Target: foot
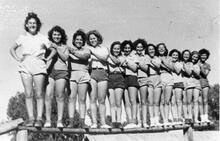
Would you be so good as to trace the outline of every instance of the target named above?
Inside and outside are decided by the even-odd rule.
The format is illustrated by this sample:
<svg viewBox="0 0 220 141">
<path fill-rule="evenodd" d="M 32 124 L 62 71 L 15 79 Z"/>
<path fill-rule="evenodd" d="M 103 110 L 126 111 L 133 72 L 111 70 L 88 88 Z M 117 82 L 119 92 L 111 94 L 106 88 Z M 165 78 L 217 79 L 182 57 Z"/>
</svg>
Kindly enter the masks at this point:
<svg viewBox="0 0 220 141">
<path fill-rule="evenodd" d="M 42 120 L 37 120 L 35 123 L 35 127 L 41 128 L 43 125 Z"/>
<path fill-rule="evenodd" d="M 24 126 L 31 127 L 33 127 L 35 122 L 34 119 L 28 119 L 30 120 L 26 120 L 24 123 Z"/>
<path fill-rule="evenodd" d="M 66 127 L 70 128 L 73 128 L 74 126 L 74 119 L 70 118 L 72 119 L 69 119 L 69 125 Z"/>
<path fill-rule="evenodd" d="M 142 128 L 142 124 L 140 123 L 139 123 L 135 126 L 138 128 Z"/>
<path fill-rule="evenodd" d="M 63 128 L 64 126 L 62 122 L 63 121 L 58 121 L 57 124 L 57 126 L 55 127 L 59 128 Z"/>
<path fill-rule="evenodd" d="M 133 123 L 131 123 L 127 124 L 124 128 L 124 129 L 137 128 L 137 125 Z"/>
<path fill-rule="evenodd" d="M 117 124 L 117 128 L 121 128 L 120 129 L 124 127 L 122 125 L 119 121 Z"/>
<path fill-rule="evenodd" d="M 149 125 L 146 123 L 144 123 L 143 126 L 145 128 L 149 128 Z"/>
<path fill-rule="evenodd" d="M 107 129 L 112 128 L 112 127 L 106 124 L 104 124 L 100 126 L 100 128 L 104 128 Z"/>
<path fill-rule="evenodd" d="M 51 127 L 51 121 L 46 121 L 44 125 L 45 128 Z"/>
<path fill-rule="evenodd" d="M 93 129 L 98 127 L 97 124 L 93 124 L 89 127 L 92 128 L 93 128 Z"/>
</svg>

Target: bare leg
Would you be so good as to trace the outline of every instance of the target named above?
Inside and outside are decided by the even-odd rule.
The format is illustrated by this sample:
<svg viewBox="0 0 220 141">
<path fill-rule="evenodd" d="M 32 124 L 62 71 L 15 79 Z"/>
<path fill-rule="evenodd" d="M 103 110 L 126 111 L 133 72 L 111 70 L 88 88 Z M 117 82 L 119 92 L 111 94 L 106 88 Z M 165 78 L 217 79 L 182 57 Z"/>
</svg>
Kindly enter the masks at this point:
<svg viewBox="0 0 220 141">
<path fill-rule="evenodd" d="M 46 116 L 46 121 L 51 121 L 51 106 L 54 92 L 54 88 L 55 84 L 54 80 L 49 77 L 49 83 L 46 88 L 45 102 Z"/>
<path fill-rule="evenodd" d="M 153 108 L 154 102 L 154 91 L 152 86 L 149 86 L 148 89 L 148 93 L 149 107 L 149 112 L 150 116 L 151 124 L 153 124 L 153 121 L 152 121 L 154 117 L 154 106 Z"/>
<path fill-rule="evenodd" d="M 141 100 L 139 101 L 141 101 L 142 115 L 142 120 L 143 124 L 146 123 L 147 123 L 147 103 L 146 105 L 147 97 L 147 90 L 148 90 L 147 86 L 144 86 L 140 88 L 140 94 Z"/>
<path fill-rule="evenodd" d="M 136 123 L 137 119 L 137 88 L 135 87 L 129 87 L 128 90 L 128 92 L 131 104 L 132 118 L 132 122 L 135 123 Z"/>
<path fill-rule="evenodd" d="M 39 75 L 34 75 L 33 78 L 34 83 L 36 92 L 37 104 L 37 118 L 38 120 L 42 120 L 43 111 L 44 105 L 43 92 L 45 85 L 44 87 L 45 83 L 45 76 L 41 74 L 37 74 Z"/>
<path fill-rule="evenodd" d="M 70 81 L 70 85 L 71 93 L 69 97 L 68 110 L 70 120 L 71 119 L 75 118 L 74 117 L 75 112 L 76 108 L 76 103 L 77 95 L 78 87 L 76 82 L 72 81 Z"/>
<path fill-rule="evenodd" d="M 28 114 L 28 116 L 30 120 L 34 120 L 33 109 L 33 90 L 32 92 L 33 88 L 32 90 L 33 84 L 33 80 L 31 75 L 29 74 L 24 73 L 20 73 L 22 82 L 24 87 L 25 93 L 25 99 L 26 107 Z"/>
<path fill-rule="evenodd" d="M 194 121 L 197 122 L 198 120 L 198 104 L 199 92 L 201 91 L 195 88 L 193 92 L 194 102 Z"/>
<path fill-rule="evenodd" d="M 127 117 L 129 124 L 132 120 L 132 116 L 130 115 L 132 115 L 131 112 L 131 105 L 128 93 L 128 91 L 126 88 L 124 92 L 125 104 L 125 108 Z"/>
<path fill-rule="evenodd" d="M 187 106 L 187 95 L 185 89 L 183 92 L 183 109 L 184 117 L 186 120 L 189 116 L 188 117 Z"/>
<path fill-rule="evenodd" d="M 158 87 L 154 89 L 154 107 L 155 121 L 157 123 L 159 123 L 159 114 L 160 116 L 159 111 L 159 106 L 161 93 L 161 89 L 162 88 Z"/>
<path fill-rule="evenodd" d="M 64 92 L 66 84 L 66 80 L 64 79 L 59 79 L 55 81 L 55 91 L 57 103 L 58 115 L 58 121 L 62 121 L 63 117 L 64 103 Z"/>
<path fill-rule="evenodd" d="M 90 98 L 91 110 L 92 120 L 93 124 L 97 124 L 97 102 L 96 104 L 97 100 L 97 86 L 98 88 L 97 83 L 94 79 L 91 79 L 91 83 L 90 81 L 91 85 L 91 87 Z"/>
<path fill-rule="evenodd" d="M 120 88 L 116 88 L 118 89 L 115 89 L 115 91 L 116 97 L 115 95 L 116 101 L 116 114 L 118 124 L 120 121 L 121 123 L 121 119 L 122 107 L 121 109 L 122 98 L 123 92 L 124 90 Z"/>
<path fill-rule="evenodd" d="M 176 98 L 177 108 L 177 113 L 178 119 L 182 119 L 182 89 L 180 88 L 176 88 L 175 91 Z"/>
<path fill-rule="evenodd" d="M 109 97 L 111 109 L 110 112 L 111 110 L 111 114 L 112 122 L 116 122 L 116 100 L 115 102 L 116 97 L 115 99 L 116 95 L 114 89 L 109 89 L 109 94 L 110 96 Z"/>
<path fill-rule="evenodd" d="M 82 84 L 78 84 L 78 93 L 79 107 L 80 118 L 83 119 L 85 119 L 86 109 L 86 97 L 88 89 L 88 83 L 80 83 Z"/>
<path fill-rule="evenodd" d="M 101 124 L 106 124 L 105 121 L 106 110 L 105 101 L 107 93 L 108 83 L 108 81 L 100 81 L 102 82 L 98 82 L 98 94 L 99 110 L 100 114 Z"/>
<path fill-rule="evenodd" d="M 165 89 L 163 86 L 162 90 L 160 104 L 160 113 L 162 117 L 163 121 L 164 124 L 167 120 L 166 121 L 165 107 L 165 100 L 166 102 L 165 93 Z"/>
<path fill-rule="evenodd" d="M 186 90 L 187 100 L 187 106 L 188 114 L 188 118 L 192 119 L 192 99 L 193 93 L 193 89 L 191 88 L 192 89 L 188 89 Z"/>
<path fill-rule="evenodd" d="M 166 86 L 165 90 L 164 94 L 165 92 L 165 122 L 168 122 L 169 115 L 170 111 L 170 104 L 171 100 L 172 92 L 173 87 L 171 86 Z"/>
</svg>

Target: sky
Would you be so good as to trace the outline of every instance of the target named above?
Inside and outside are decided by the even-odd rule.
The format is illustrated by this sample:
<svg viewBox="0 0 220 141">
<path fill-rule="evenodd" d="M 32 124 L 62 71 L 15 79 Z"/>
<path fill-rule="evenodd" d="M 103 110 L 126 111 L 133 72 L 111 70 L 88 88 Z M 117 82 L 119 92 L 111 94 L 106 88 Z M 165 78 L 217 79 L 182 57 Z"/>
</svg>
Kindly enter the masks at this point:
<svg viewBox="0 0 220 141">
<path fill-rule="evenodd" d="M 23 92 L 23 88 L 17 68 L 17 62 L 9 55 L 9 50 L 19 35 L 24 34 L 25 32 L 23 27 L 25 16 L 26 18 L 28 12 L 34 12 L 38 14 L 43 24 L 41 29 L 41 33 L 47 35 L 47 32 L 55 25 L 59 25 L 65 29 L 68 36 L 68 43 L 70 46 L 72 35 L 77 29 L 81 28 L 87 31 L 94 29 L 97 29 L 103 35 L 104 39 L 103 46 L 109 47 L 112 42 L 117 40 L 122 41 L 126 39 L 129 39 L 133 41 L 138 38 L 145 38 L 148 43 L 156 44 L 163 41 L 169 49 L 177 48 L 181 51 L 185 49 L 198 50 L 202 48 L 210 49 L 211 55 L 208 61 L 211 65 L 211 71 L 209 75 L 210 84 L 215 84 L 219 82 L 219 69 L 220 71 L 219 58 L 220 53 L 219 46 L 219 26 L 220 22 L 219 5 L 218 0 L 165 0 L 94 0 L 18 0 L 0 0 L 0 41 L 1 45 L 0 50 L 0 113 L 0 121 L 7 119 L 6 111 L 9 98 L 14 95 L 15 95 L 17 91 Z"/>
</svg>

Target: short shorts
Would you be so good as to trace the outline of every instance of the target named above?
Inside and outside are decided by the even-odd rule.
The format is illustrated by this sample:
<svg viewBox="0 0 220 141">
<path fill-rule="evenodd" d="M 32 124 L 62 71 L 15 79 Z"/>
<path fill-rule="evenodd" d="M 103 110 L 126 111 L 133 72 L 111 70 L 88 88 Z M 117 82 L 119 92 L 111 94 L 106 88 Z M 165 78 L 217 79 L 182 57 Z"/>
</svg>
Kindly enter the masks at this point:
<svg viewBox="0 0 220 141">
<path fill-rule="evenodd" d="M 81 71 L 75 70 L 77 71 L 71 71 L 70 74 L 70 83 L 72 81 L 78 83 L 78 84 L 85 83 L 89 83 L 91 79 L 90 75 L 89 75 L 88 71 Z"/>
<path fill-rule="evenodd" d="M 131 87 L 137 87 L 138 89 L 139 86 L 137 78 L 137 76 L 131 75 L 126 75 L 125 78 L 125 84 L 126 88 Z"/>
<path fill-rule="evenodd" d="M 49 77 L 55 80 L 61 79 L 65 79 L 68 80 L 69 78 L 69 74 L 67 70 L 52 70 L 50 74 L 49 73 Z"/>
<path fill-rule="evenodd" d="M 201 78 L 200 81 L 201 87 L 202 89 L 206 87 L 210 87 L 209 84 L 209 83 L 208 79 Z"/>
<path fill-rule="evenodd" d="M 108 79 L 108 74 L 106 70 L 104 69 L 92 69 L 91 72 L 91 79 L 93 79 L 98 82 L 104 81 L 108 81 L 109 77 Z"/>
<path fill-rule="evenodd" d="M 108 87 L 109 89 L 113 89 L 120 88 L 125 89 L 125 79 L 121 73 L 116 73 L 114 74 L 109 74 Z"/>
<path fill-rule="evenodd" d="M 160 74 L 161 79 L 161 83 L 163 87 L 169 86 L 173 86 L 174 84 L 174 80 L 172 74 L 165 72 Z"/>
<path fill-rule="evenodd" d="M 139 87 L 146 86 L 148 86 L 148 80 L 149 82 L 148 77 L 141 77 L 137 79 L 139 80 L 138 81 Z"/>
<path fill-rule="evenodd" d="M 201 86 L 200 81 L 201 80 L 197 79 L 191 77 L 189 78 L 185 78 L 185 89 L 195 88 L 201 90 Z"/>
<path fill-rule="evenodd" d="M 155 88 L 162 87 L 160 75 L 154 74 L 156 75 L 150 75 L 148 78 L 148 86 L 151 87 Z"/>
<path fill-rule="evenodd" d="M 182 82 L 176 82 L 178 83 L 174 83 L 173 88 L 176 89 L 174 88 L 179 88 L 184 89 L 184 83 Z"/>
<path fill-rule="evenodd" d="M 24 60 L 20 63 L 19 68 L 18 72 L 19 70 L 20 74 L 21 72 L 33 75 L 42 74 L 47 74 L 46 67 L 46 63 L 42 60 L 34 56 L 28 55 L 30 56 L 26 56 Z"/>
</svg>

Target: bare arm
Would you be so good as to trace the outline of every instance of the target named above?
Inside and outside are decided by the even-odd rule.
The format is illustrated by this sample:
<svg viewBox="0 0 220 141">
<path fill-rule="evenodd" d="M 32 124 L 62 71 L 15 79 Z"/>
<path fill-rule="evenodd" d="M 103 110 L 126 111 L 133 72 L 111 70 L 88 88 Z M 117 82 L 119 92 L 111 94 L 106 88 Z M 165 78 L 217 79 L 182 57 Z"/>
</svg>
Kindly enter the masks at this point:
<svg viewBox="0 0 220 141">
<path fill-rule="evenodd" d="M 47 56 L 48 57 L 44 59 L 47 61 L 48 61 L 52 59 L 52 58 L 56 53 L 56 49 L 52 47 L 50 47 L 49 50 L 51 50 L 50 54 Z"/>
<path fill-rule="evenodd" d="M 210 69 L 206 69 L 202 66 L 200 66 L 200 75 L 204 77 L 207 77 L 210 71 Z"/>
<path fill-rule="evenodd" d="M 120 60 L 114 56 L 110 54 L 109 53 L 109 58 L 117 65 L 121 64 L 120 63 Z"/>
<path fill-rule="evenodd" d="M 106 61 L 109 55 L 107 48 L 103 47 L 102 48 L 102 52 L 95 52 L 97 51 L 93 48 L 90 48 L 91 53 L 98 59 L 102 61 Z"/>
<path fill-rule="evenodd" d="M 69 52 L 68 48 L 63 49 L 63 47 L 57 47 L 57 52 L 59 56 L 63 61 L 67 61 L 67 60 L 69 57 Z"/>
<path fill-rule="evenodd" d="M 73 58 L 77 57 L 78 58 L 84 60 L 88 60 L 89 59 L 91 55 L 90 50 L 86 49 L 82 50 L 71 49 L 69 50 L 70 52 L 70 57 Z"/>
<path fill-rule="evenodd" d="M 23 61 L 23 58 L 18 57 L 17 53 L 16 52 L 17 48 L 19 47 L 21 46 L 19 46 L 15 43 L 10 49 L 10 53 L 15 60 L 19 62 Z"/>
</svg>

